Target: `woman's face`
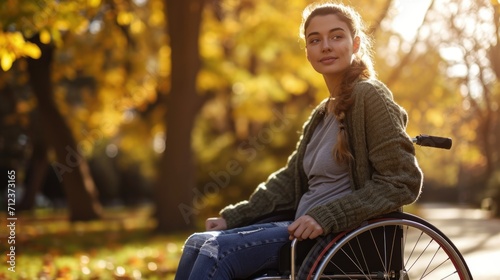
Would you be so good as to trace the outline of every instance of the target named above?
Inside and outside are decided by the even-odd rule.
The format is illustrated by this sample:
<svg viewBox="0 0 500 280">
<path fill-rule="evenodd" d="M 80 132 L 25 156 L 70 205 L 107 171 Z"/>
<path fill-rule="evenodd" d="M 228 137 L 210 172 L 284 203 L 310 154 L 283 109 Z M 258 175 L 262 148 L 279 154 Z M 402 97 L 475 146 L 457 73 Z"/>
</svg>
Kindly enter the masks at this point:
<svg viewBox="0 0 500 280">
<path fill-rule="evenodd" d="M 350 66 L 353 59 L 353 54 L 357 52 L 359 47 L 359 37 L 353 38 L 346 23 L 342 21 L 334 14 L 316 16 L 310 20 L 309 24 L 305 31 L 306 49 L 307 57 L 313 68 L 318 72 L 322 74 L 326 77 L 329 76 L 337 78 L 341 77 L 345 70 Z"/>
</svg>

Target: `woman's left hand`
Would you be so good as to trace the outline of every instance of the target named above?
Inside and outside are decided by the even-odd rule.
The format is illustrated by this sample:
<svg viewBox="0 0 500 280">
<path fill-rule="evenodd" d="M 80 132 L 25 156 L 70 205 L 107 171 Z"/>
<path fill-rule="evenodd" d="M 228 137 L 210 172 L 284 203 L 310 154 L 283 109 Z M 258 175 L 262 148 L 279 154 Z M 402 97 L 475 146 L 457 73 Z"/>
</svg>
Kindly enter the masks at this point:
<svg viewBox="0 0 500 280">
<path fill-rule="evenodd" d="M 288 226 L 288 231 L 290 235 L 289 239 L 292 240 L 296 237 L 298 240 L 309 239 L 313 239 L 323 234 L 323 229 L 310 215 L 305 215 L 300 217 Z"/>
</svg>

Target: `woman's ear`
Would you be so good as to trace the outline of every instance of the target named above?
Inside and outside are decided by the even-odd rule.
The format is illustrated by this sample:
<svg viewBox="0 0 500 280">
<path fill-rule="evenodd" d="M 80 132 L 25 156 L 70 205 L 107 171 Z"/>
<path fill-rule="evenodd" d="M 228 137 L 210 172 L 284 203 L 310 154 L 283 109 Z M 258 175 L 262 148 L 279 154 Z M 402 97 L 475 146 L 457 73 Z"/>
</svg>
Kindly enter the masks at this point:
<svg viewBox="0 0 500 280">
<path fill-rule="evenodd" d="M 353 53 L 357 53 L 358 52 L 360 48 L 361 38 L 358 36 L 356 36 L 353 41 Z"/>
</svg>

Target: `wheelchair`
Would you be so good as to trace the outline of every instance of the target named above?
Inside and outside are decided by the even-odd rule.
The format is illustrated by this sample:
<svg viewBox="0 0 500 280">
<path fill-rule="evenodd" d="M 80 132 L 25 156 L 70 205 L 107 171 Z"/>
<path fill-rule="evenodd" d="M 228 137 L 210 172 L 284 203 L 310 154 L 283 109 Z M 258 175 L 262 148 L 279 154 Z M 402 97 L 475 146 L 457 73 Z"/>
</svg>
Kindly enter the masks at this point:
<svg viewBox="0 0 500 280">
<path fill-rule="evenodd" d="M 278 270 L 260 274 L 252 280 L 307 279 L 391 279 L 399 280 L 422 279 L 449 279 L 472 280 L 473 278 L 463 256 L 449 238 L 437 228 L 422 218 L 408 213 L 397 211 L 370 219 L 354 229 L 326 236 L 314 241 L 308 240 L 302 241 L 294 240 L 283 248 L 280 254 L 280 266 Z M 448 149 L 451 149 L 451 139 L 425 135 L 420 135 L 412 140 L 417 145 Z"/>
</svg>

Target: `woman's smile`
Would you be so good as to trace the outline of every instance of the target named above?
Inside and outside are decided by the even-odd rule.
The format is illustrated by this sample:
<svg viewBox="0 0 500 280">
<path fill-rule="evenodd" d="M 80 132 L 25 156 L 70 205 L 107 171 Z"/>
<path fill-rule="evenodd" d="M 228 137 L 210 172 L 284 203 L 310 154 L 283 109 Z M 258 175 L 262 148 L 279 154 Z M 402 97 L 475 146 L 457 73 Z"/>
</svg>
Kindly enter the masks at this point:
<svg viewBox="0 0 500 280">
<path fill-rule="evenodd" d="M 334 64 L 337 59 L 336 57 L 331 56 L 327 56 L 322 58 L 321 57 L 320 62 L 326 65 Z"/>
</svg>

